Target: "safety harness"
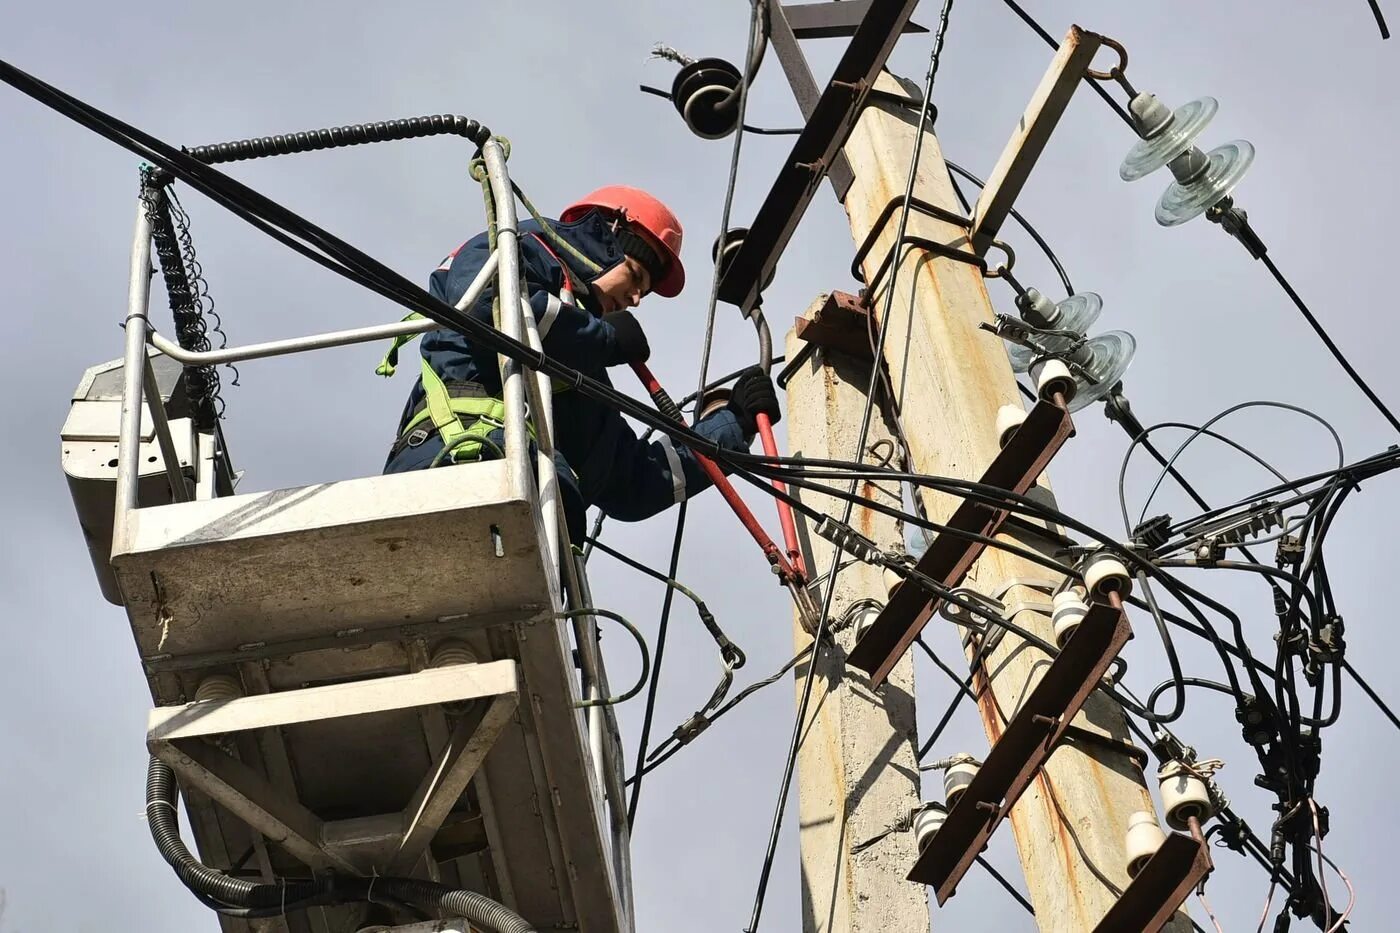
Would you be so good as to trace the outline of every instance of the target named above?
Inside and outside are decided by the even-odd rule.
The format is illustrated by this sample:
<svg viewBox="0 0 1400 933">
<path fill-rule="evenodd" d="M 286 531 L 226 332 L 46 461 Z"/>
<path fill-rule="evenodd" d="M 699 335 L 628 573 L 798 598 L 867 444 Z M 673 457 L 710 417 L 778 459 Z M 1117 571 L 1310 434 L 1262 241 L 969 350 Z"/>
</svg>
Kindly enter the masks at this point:
<svg viewBox="0 0 1400 933">
<path fill-rule="evenodd" d="M 392 457 L 405 448 L 419 446 L 437 433 L 442 440 L 443 450 L 433 461 L 432 466 L 479 461 L 488 447 L 498 457 L 504 457 L 504 452 L 488 437 L 494 430 L 503 430 L 506 411 L 503 399 L 489 395 L 478 383 L 463 382 L 445 383 L 425 358 L 421 360 L 421 379 L 426 402 L 411 416 L 391 450 Z M 400 349 L 419 335 L 411 334 L 396 336 L 375 371 L 379 376 L 392 377 L 396 371 Z M 565 282 L 564 296 L 573 299 L 573 285 L 568 266 L 542 239 L 535 235 L 542 246 L 563 267 Z M 555 382 L 552 390 L 557 394 L 568 389 L 566 384 Z M 412 312 L 404 317 L 404 321 L 423 319 L 423 314 Z M 533 422 L 527 419 L 527 428 L 533 440 L 536 436 Z"/>
</svg>

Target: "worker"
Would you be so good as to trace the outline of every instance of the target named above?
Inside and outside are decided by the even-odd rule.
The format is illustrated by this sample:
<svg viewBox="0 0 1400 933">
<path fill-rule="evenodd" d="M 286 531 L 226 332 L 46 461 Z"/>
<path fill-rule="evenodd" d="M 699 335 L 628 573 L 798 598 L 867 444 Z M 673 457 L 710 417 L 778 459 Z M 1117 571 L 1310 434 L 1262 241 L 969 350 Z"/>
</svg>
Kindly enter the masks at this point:
<svg viewBox="0 0 1400 933">
<path fill-rule="evenodd" d="M 651 292 L 668 299 L 681 293 L 686 278 L 680 255 L 683 231 L 673 212 L 649 193 L 628 186 L 607 186 L 568 206 L 551 226 L 563 240 L 602 270 L 590 273 L 535 221 L 519 224 L 521 275 L 546 355 L 606 384 L 608 367 L 645 362 L 651 354 L 647 338 L 632 310 Z M 690 449 L 663 435 L 644 444 L 616 410 L 578 392 L 556 390 L 553 399 L 556 464 L 569 535 L 576 545 L 584 539 L 586 507 L 593 506 L 621 521 L 640 521 L 698 493 L 711 483 Z M 437 329 L 422 336 L 422 376 L 410 394 L 384 472 L 393 473 L 503 457 L 504 442 L 502 389 L 497 356 L 451 329 Z M 707 439 L 731 450 L 748 450 L 756 430 L 756 415 L 766 414 L 776 423 L 781 415 L 769 376 L 756 366 L 740 375 L 726 404 L 703 416 L 693 428 Z M 490 254 L 485 232 L 451 253 L 430 277 L 430 293 L 451 305 L 460 300 Z M 443 430 L 429 410 L 427 390 L 448 396 L 456 421 L 446 423 L 453 450 L 444 452 Z M 466 313 L 491 325 L 494 287 L 485 291 Z M 380 372 L 392 373 L 393 350 Z"/>
</svg>

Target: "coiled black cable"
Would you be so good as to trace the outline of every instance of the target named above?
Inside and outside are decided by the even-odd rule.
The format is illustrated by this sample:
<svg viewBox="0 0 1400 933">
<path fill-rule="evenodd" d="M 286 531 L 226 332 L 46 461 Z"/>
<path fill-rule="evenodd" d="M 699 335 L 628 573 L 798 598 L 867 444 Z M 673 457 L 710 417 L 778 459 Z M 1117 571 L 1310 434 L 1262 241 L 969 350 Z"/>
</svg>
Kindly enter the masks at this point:
<svg viewBox="0 0 1400 933">
<path fill-rule="evenodd" d="M 209 164 L 307 152 L 347 146 L 441 135 L 457 135 L 469 139 L 478 147 L 482 146 L 492 133 L 477 121 L 459 115 L 439 114 L 380 122 L 356 124 L 214 144 L 184 149 L 190 156 Z"/>
<path fill-rule="evenodd" d="M 168 295 L 178 342 L 183 349 L 202 352 L 211 349 L 205 319 L 198 306 L 196 290 L 187 273 L 164 185 L 171 178 L 166 173 L 143 173 L 142 196 L 150 222 L 154 248 Z M 196 429 L 205 432 L 213 430 L 219 418 L 218 404 L 220 381 L 217 370 L 211 365 L 185 367 L 186 387 Z"/>
<path fill-rule="evenodd" d="M 321 896 L 325 891 L 322 883 L 315 881 L 295 881 L 277 885 L 253 882 L 233 877 L 203 864 L 187 848 L 180 836 L 176 806 L 177 788 L 173 769 L 155 757 L 150 758 L 146 784 L 146 810 L 148 827 L 160 853 L 185 885 L 199 896 L 234 907 L 261 908 L 289 905 Z"/>
<path fill-rule="evenodd" d="M 173 768 L 153 756 L 149 761 L 146 788 L 146 809 L 148 825 L 159 852 L 181 880 L 201 902 L 225 915 L 248 918 L 280 915 L 316 904 L 344 903 L 368 900 L 372 895 L 406 902 L 468 919 L 471 923 L 499 933 L 536 933 L 532 925 L 518 914 L 489 898 L 471 891 L 450 889 L 438 884 L 403 878 L 348 878 L 329 875 L 313 880 L 285 880 L 279 884 L 253 882 L 233 877 L 200 862 L 187 848 L 180 836 L 176 806 L 177 788 Z"/>
</svg>

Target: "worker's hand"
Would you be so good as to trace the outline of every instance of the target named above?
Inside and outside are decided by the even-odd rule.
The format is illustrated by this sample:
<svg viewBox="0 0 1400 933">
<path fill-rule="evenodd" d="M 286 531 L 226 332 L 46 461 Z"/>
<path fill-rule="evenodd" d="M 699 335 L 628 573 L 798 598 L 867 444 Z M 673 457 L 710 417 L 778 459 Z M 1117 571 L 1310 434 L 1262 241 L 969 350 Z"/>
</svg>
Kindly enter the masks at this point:
<svg viewBox="0 0 1400 933">
<path fill-rule="evenodd" d="M 744 371 L 734 385 L 729 403 L 746 435 L 753 435 L 757 430 L 757 415 L 761 413 L 767 415 L 772 423 L 779 423 L 781 416 L 775 388 L 771 379 L 761 368 L 755 366 Z"/>
<path fill-rule="evenodd" d="M 605 314 L 601 319 L 613 328 L 615 340 L 615 351 L 614 358 L 607 361 L 607 365 L 642 363 L 649 359 L 650 349 L 646 336 L 640 324 L 630 311 L 624 309 Z"/>
</svg>

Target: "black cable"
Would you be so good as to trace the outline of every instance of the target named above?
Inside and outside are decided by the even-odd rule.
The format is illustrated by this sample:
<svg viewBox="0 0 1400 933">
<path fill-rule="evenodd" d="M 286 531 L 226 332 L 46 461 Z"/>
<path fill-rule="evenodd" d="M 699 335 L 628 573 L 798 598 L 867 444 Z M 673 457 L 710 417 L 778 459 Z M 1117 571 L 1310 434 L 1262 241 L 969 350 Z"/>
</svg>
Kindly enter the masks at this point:
<svg viewBox="0 0 1400 933">
<path fill-rule="evenodd" d="M 1012 886 L 1003 875 L 994 868 L 980 853 L 975 858 L 977 863 L 985 869 L 1017 903 L 1021 905 L 1031 916 L 1035 916 L 1035 910 L 1031 903 Z"/>
<path fill-rule="evenodd" d="M 783 128 L 769 128 L 753 126 L 748 124 L 742 124 L 742 131 L 758 135 L 784 136 L 789 135 L 800 135 L 803 131 L 803 127 Z M 669 92 L 662 89 L 646 85 L 639 85 L 639 91 L 660 97 L 669 101 L 673 99 L 673 95 Z"/>
<path fill-rule="evenodd" d="M 1067 296 L 1074 294 L 1074 288 L 1064 268 L 1056 255 L 1047 242 L 1029 222 L 1013 207 L 1009 214 L 1034 241 L 1047 258 L 1059 277 Z M 949 170 L 960 175 L 980 188 L 985 188 L 985 182 L 960 165 L 944 159 Z M 969 213 L 971 208 L 965 208 Z"/>
<path fill-rule="evenodd" d="M 1342 669 L 1346 671 L 1358 685 L 1391 722 L 1396 728 L 1400 730 L 1400 718 L 1382 700 L 1372 687 L 1356 671 L 1344 657 L 1339 663 Z"/>
<path fill-rule="evenodd" d="M 775 856 L 803 727 L 815 680 L 817 658 L 815 653 L 805 678 L 787 753 L 750 921 L 745 933 L 756 933 Z M 906 234 L 910 206 L 920 155 L 926 135 L 924 128 L 930 117 L 933 89 L 948 25 L 953 0 L 944 0 L 930 55 L 919 118 L 914 128 L 915 141 L 907 171 L 903 201 L 895 242 L 902 242 Z M 813 640 L 818 647 L 823 643 L 835 590 L 837 570 L 844 550 L 838 545 L 833 550 L 831 567 Z M 865 449 L 878 383 L 878 366 L 873 368 L 866 392 L 866 401 L 856 444 L 856 455 L 860 456 Z M 898 266 L 892 269 L 882 320 L 888 320 L 898 274 Z M 855 504 L 849 502 L 844 506 L 842 523 L 849 520 Z M 889 329 L 882 328 L 879 341 L 882 346 Z M 857 484 L 852 480 L 849 491 L 854 494 Z M 878 360 L 882 354 L 877 352 L 874 358 Z"/>
<path fill-rule="evenodd" d="M 1058 51 L 1059 43 L 1014 0 L 1002 0 L 1006 5 L 1048 45 Z M 1084 79 L 1114 112 L 1138 135 L 1138 130 L 1130 115 L 1106 92 L 1098 81 L 1086 75 Z"/>
<path fill-rule="evenodd" d="M 1379 5 L 1378 0 L 1367 0 L 1374 17 L 1382 39 L 1385 40 L 1390 38 L 1390 32 L 1383 13 Z"/>
<path fill-rule="evenodd" d="M 1145 718 L 1154 723 L 1172 722 L 1183 714 L 1185 706 L 1185 680 L 1174 644 L 1145 572 L 1139 571 L 1137 578 L 1153 618 L 1168 661 L 1171 679 L 1166 682 L 1166 686 L 1174 687 L 1174 701 L 1170 712 L 1158 714 L 1155 710 L 1155 699 L 1158 694 L 1154 691 L 1143 706 L 1143 710 L 1148 714 Z"/>
<path fill-rule="evenodd" d="M 772 675 L 747 686 L 706 718 L 704 726 L 699 730 L 682 739 L 676 735 L 670 737 L 652 753 L 652 760 L 625 782 L 632 784 L 664 763 L 689 744 L 695 737 L 754 693 L 775 683 L 798 664 L 812 653 L 812 645 L 808 645 L 794 656 Z"/>
<path fill-rule="evenodd" d="M 737 109 L 736 122 L 742 126 L 746 115 L 749 91 L 766 47 L 767 0 L 752 0 L 752 10 L 749 19 L 748 42 L 748 56 L 744 75 L 738 86 L 719 106 L 729 106 L 737 95 Z M 697 398 L 703 397 L 712 347 L 719 292 L 725 264 L 715 261 L 707 305 L 696 393 Z M 737 184 L 737 179 L 744 132 L 734 134 L 719 228 L 720 232 L 715 247 L 715 256 L 723 256 L 729 234 L 731 213 Z"/>
<path fill-rule="evenodd" d="M 965 693 L 968 698 L 976 699 L 976 695 L 970 690 L 970 683 L 965 683 L 960 675 L 955 671 L 934 652 L 921 635 L 915 641 L 930 660 L 952 680 Z"/>
<path fill-rule="evenodd" d="M 222 172 L 0 60 L 0 79 L 58 112 L 174 175 L 251 225 L 311 261 L 470 338 L 481 347 L 557 379 L 559 383 L 611 407 L 714 459 L 725 459 L 719 444 L 659 414 L 656 410 L 547 356 L 446 304 L 374 258 Z"/>
<path fill-rule="evenodd" d="M 1273 262 L 1266 252 L 1258 257 L 1285 292 L 1332 355 L 1356 385 L 1398 433 L 1400 431 L 1400 421 L 1380 399 L 1350 363 L 1298 294 Z"/>
<path fill-rule="evenodd" d="M 661 667 L 667 642 L 670 615 L 676 590 L 668 585 L 664 598 L 659 624 L 652 678 L 648 688 L 643 722 L 634 769 L 636 777 L 628 800 L 627 815 L 629 832 L 634 825 L 646 756 L 653 722 L 660 679 Z M 683 502 L 679 507 L 669 565 L 668 575 L 672 580 L 676 577 L 683 541 L 688 503 Z"/>
</svg>

